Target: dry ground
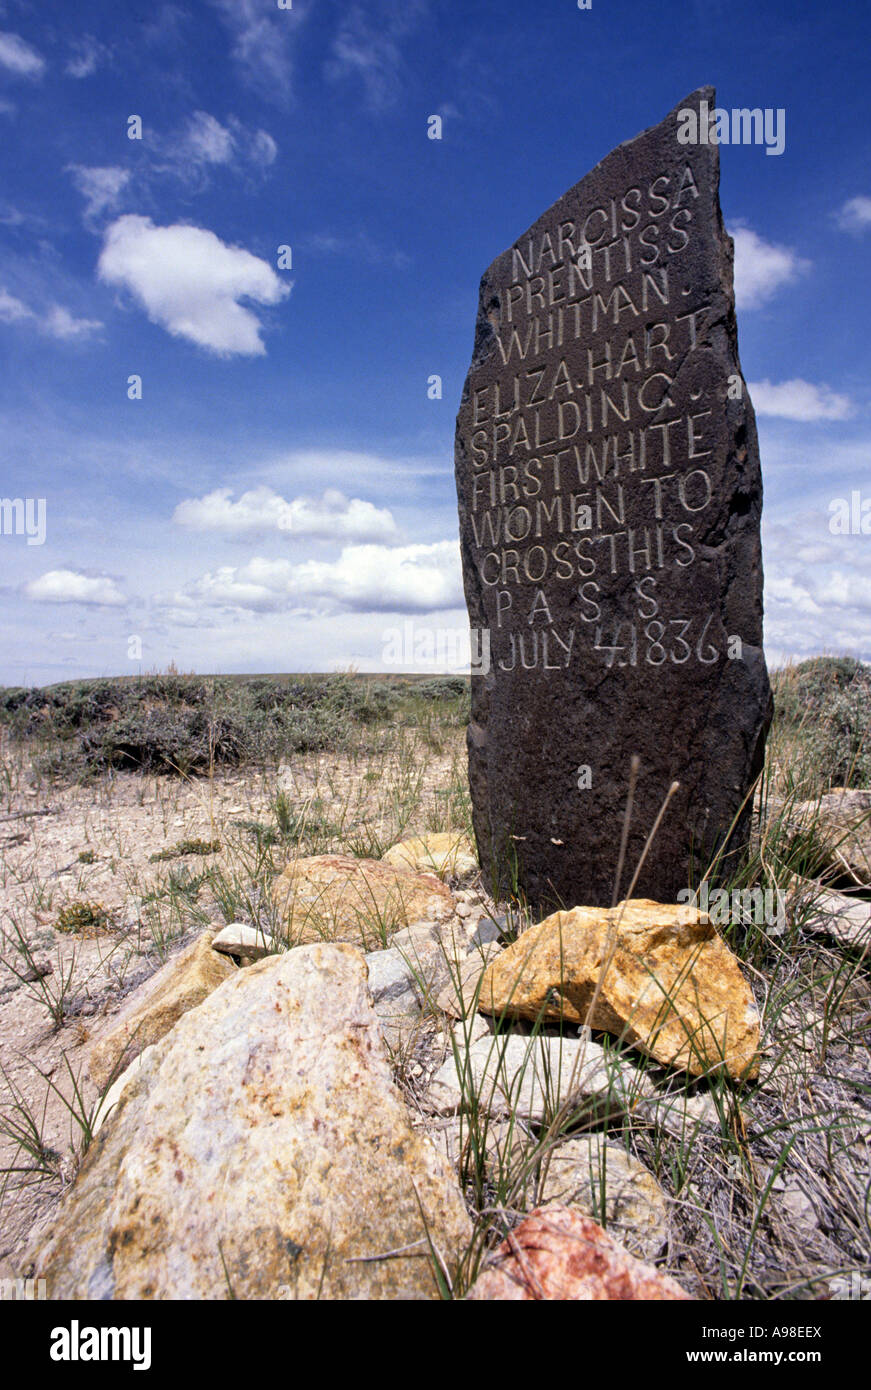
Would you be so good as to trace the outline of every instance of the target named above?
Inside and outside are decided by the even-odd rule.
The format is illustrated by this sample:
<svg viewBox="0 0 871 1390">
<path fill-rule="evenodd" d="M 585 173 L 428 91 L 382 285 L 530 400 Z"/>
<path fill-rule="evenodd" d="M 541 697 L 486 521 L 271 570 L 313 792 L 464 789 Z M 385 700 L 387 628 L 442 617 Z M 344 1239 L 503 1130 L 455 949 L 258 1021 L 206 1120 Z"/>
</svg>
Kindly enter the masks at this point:
<svg viewBox="0 0 871 1390">
<path fill-rule="evenodd" d="M 361 743 L 357 752 L 289 755 L 282 763 L 184 778 L 107 772 L 82 787 L 48 783 L 33 771 L 25 748 L 0 745 L 7 786 L 0 807 L 2 937 L 0 979 L 0 1167 L 9 1167 L 0 1205 L 0 1278 L 12 1275 L 28 1238 L 49 1216 L 75 1172 L 95 1095 L 83 1067 L 89 1038 L 124 995 L 167 960 L 167 954 L 210 922 L 254 921 L 270 929 L 270 878 L 291 855 L 340 850 L 377 857 L 405 835 L 469 825 L 463 730 L 396 727 L 388 738 Z M 671 1234 L 662 1262 L 694 1295 L 704 1298 L 824 1298 L 871 1290 L 871 1124 L 868 947 L 846 951 L 796 920 L 783 938 L 735 940 L 764 1020 L 763 1065 L 758 1083 L 675 1083 L 713 1116 L 713 1124 L 676 1138 L 649 1122 L 614 1120 L 609 1135 L 644 1162 L 673 1200 Z M 529 1205 L 508 1162 L 497 1178 L 475 1160 L 463 1166 L 462 1179 L 477 1229 L 469 1269 Z M 396 1063 L 398 1079 L 415 1109 L 433 1069 L 445 1055 L 448 1024 L 424 1022 L 418 1045 Z M 591 1126 L 590 1115 L 568 1115 L 557 1134 L 529 1129 L 519 1136 L 526 1171 L 568 1131 Z M 64 930 L 64 912 L 78 905 L 80 930 Z M 16 1127 L 30 1132 L 22 1149 L 9 1137 Z M 22 982 L 31 965 L 52 973 Z M 756 845 L 768 846 L 764 827 Z"/>
</svg>

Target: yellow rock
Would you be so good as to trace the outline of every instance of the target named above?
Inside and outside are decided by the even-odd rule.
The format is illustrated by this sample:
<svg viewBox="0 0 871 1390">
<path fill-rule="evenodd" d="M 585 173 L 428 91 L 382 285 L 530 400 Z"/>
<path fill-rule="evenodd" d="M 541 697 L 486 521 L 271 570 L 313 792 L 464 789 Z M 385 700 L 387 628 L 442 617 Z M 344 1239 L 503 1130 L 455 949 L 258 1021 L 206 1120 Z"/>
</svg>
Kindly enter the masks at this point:
<svg viewBox="0 0 871 1390">
<path fill-rule="evenodd" d="M 454 904 L 450 890 L 432 874 L 404 872 L 382 862 L 345 855 L 324 855 L 298 859 L 288 865 L 272 886 L 274 899 L 285 918 L 288 940 L 293 946 L 321 941 L 359 944 L 368 950 L 381 949 L 395 932 L 423 919 L 441 921 L 452 915 Z"/>
<path fill-rule="evenodd" d="M 551 1021 L 561 1018 L 613 1033 L 664 1064 L 678 1066 L 696 1076 L 722 1065 L 734 1076 L 752 1077 L 758 1073 L 759 1020 L 753 997 L 735 958 L 706 916 L 693 907 L 635 899 L 609 909 L 581 907 L 554 914 L 527 930 L 489 965 L 482 982 L 479 1007 L 485 1013 Z"/>
<path fill-rule="evenodd" d="M 381 861 L 399 869 L 436 873 L 440 880 L 450 876 L 463 878 L 475 873 L 478 867 L 476 854 L 470 839 L 461 831 L 452 831 L 411 838 L 392 846 L 383 857 Z"/>
<path fill-rule="evenodd" d="M 224 956 L 217 954 L 212 947 L 214 932 L 206 931 L 187 948 L 165 965 L 129 998 L 107 1032 L 93 1044 L 89 1059 L 89 1071 L 94 1084 L 102 1090 L 114 1073 L 118 1077 L 144 1049 L 164 1037 L 183 1014 L 200 1004 L 214 989 L 236 973 L 236 966 Z"/>
</svg>

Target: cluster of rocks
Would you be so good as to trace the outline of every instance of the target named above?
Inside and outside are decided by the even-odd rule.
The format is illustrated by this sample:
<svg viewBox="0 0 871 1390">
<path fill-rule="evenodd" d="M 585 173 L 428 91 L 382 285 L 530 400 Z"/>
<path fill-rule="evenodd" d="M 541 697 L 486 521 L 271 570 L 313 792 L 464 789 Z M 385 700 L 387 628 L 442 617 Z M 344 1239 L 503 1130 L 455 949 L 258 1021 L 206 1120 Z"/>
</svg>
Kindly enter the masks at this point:
<svg viewBox="0 0 871 1390">
<path fill-rule="evenodd" d="M 618 1051 L 592 1039 L 591 1028 L 617 1035 L 643 1055 L 694 1075 L 716 1066 L 746 1076 L 754 1067 L 759 1028 L 750 991 L 723 943 L 693 909 L 642 902 L 556 914 L 507 941 L 508 927 L 473 889 L 458 887 L 475 859 L 469 842 L 457 835 L 427 837 L 395 847 L 384 862 L 332 855 L 295 860 L 274 884 L 281 917 L 274 936 L 243 922 L 204 932 L 131 996 L 90 1047 L 89 1074 L 104 1095 L 86 1160 L 49 1233 L 30 1255 L 54 1298 L 433 1298 L 466 1260 L 473 1230 L 462 1192 L 463 1151 L 473 1115 L 488 1115 L 486 1164 L 510 1163 L 513 1147 L 582 1108 L 587 1127 L 541 1150 L 518 1191 L 518 1210 L 538 1208 L 507 1237 L 473 1287 L 472 1297 L 686 1297 L 673 1281 L 640 1261 L 658 1259 L 667 1245 L 671 1202 L 650 1173 L 601 1128 L 626 1112 L 674 1131 L 713 1122 L 692 1096 L 672 1094 Z"/>
</svg>

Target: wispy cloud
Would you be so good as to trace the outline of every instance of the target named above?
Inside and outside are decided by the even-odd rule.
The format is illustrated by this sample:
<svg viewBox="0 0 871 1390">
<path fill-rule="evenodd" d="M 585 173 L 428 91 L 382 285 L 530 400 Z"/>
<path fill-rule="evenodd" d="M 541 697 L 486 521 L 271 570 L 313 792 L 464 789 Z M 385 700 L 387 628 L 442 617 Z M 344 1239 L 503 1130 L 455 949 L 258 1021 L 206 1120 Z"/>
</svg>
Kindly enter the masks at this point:
<svg viewBox="0 0 871 1390">
<path fill-rule="evenodd" d="M 795 378 L 778 384 L 772 383 L 767 379 L 747 385 L 757 414 L 780 417 L 797 421 L 838 420 L 848 418 L 854 409 L 848 396 L 834 392 L 825 385 L 816 385 L 799 378 Z"/>
<path fill-rule="evenodd" d="M 182 183 L 188 193 L 206 191 L 215 175 L 221 172 L 247 177 L 264 175 L 278 155 L 278 144 L 266 130 L 249 125 L 231 114 L 222 120 L 205 110 L 196 110 L 184 119 L 176 128 L 165 133 L 150 130 L 148 141 L 136 160 L 136 171 L 129 188 L 152 195 L 154 183 L 163 178 L 173 178 Z"/>
<path fill-rule="evenodd" d="M 305 17 L 307 6 L 298 0 L 291 9 L 279 9 L 276 5 L 268 6 L 257 0 L 213 0 L 232 36 L 232 56 L 238 65 L 244 80 L 262 96 L 284 105 L 292 97 L 294 72 L 293 47 L 298 27 Z"/>
<path fill-rule="evenodd" d="M 400 41 L 412 32 L 428 10 L 427 0 L 378 0 L 367 5 L 353 4 L 347 11 L 340 25 L 326 69 L 327 76 L 334 81 L 357 78 L 362 84 L 366 103 L 372 110 L 382 110 L 394 104 L 402 92 L 403 58 Z"/>
<path fill-rule="evenodd" d="M 50 303 L 45 311 L 38 313 L 24 302 L 4 289 L 0 289 L 0 322 L 8 324 L 29 324 L 37 328 L 44 335 L 65 341 L 84 340 L 91 338 L 103 325 L 101 321 L 75 317 L 66 307 Z"/>
<path fill-rule="evenodd" d="M 730 231 L 735 243 L 735 267 L 734 272 L 736 303 L 739 308 L 747 310 L 761 307 L 782 287 L 794 282 L 811 268 L 811 262 L 803 258 L 792 248 L 767 241 L 748 227 L 739 225 Z"/>
<path fill-rule="evenodd" d="M 234 151 L 234 141 L 232 133 L 214 117 L 205 111 L 197 110 L 190 118 L 183 138 L 186 151 L 196 162 L 210 164 L 226 164 L 232 159 Z"/>
<path fill-rule="evenodd" d="M 28 319 L 32 319 L 36 317 L 33 311 L 21 300 L 4 289 L 0 289 L 0 321 L 9 324 L 21 322 Z"/>
<path fill-rule="evenodd" d="M 128 170 L 115 166 L 90 167 L 77 164 L 68 166 L 68 171 L 72 174 L 75 185 L 86 201 L 85 216 L 87 220 L 94 221 L 102 215 L 117 208 L 121 193 L 129 184 L 131 176 Z"/>
<path fill-rule="evenodd" d="M 81 80 L 90 76 L 110 57 L 110 50 L 93 36 L 85 35 L 71 42 L 73 51 L 65 67 L 65 73 L 70 77 Z"/>
<path fill-rule="evenodd" d="M 264 305 L 276 305 L 290 293 L 290 288 L 266 262 L 242 248 L 228 245 L 208 229 L 180 224 L 158 227 L 148 218 L 126 214 L 108 227 L 98 265 L 98 275 L 104 282 L 129 291 L 153 321 L 174 336 L 181 337 L 217 355 L 263 355 L 262 324 L 254 310 L 238 302 L 243 298 Z"/>
<path fill-rule="evenodd" d="M 375 242 L 363 229 L 352 234 L 318 233 L 307 239 L 306 246 L 309 252 L 316 254 L 350 256 L 359 261 L 374 265 L 392 265 L 398 269 L 404 269 L 412 263 L 412 258 L 404 251 L 382 246 Z"/>
<path fill-rule="evenodd" d="M 841 207 L 836 215 L 837 223 L 842 230 L 852 233 L 861 233 L 871 228 L 871 197 L 864 195 L 860 195 L 847 200 Z"/>
<path fill-rule="evenodd" d="M 41 78 L 46 68 L 46 61 L 33 46 L 16 34 L 3 31 L 0 35 L 0 64 L 15 75 L 33 79 Z"/>
<path fill-rule="evenodd" d="M 42 321 L 42 330 L 51 336 L 65 341 L 88 339 L 104 326 L 101 321 L 75 317 L 64 306 L 54 305 L 48 311 Z"/>
</svg>

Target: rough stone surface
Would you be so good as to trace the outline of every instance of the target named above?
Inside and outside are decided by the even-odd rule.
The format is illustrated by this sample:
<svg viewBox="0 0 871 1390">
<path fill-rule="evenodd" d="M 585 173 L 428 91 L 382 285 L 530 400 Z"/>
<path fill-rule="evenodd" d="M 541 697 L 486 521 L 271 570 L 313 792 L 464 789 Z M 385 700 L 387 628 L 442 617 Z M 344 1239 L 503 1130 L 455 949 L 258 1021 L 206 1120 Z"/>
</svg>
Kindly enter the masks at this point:
<svg viewBox="0 0 871 1390">
<path fill-rule="evenodd" d="M 399 1004 L 411 996 L 415 1010 L 419 1012 L 419 1000 L 415 987 L 415 979 L 411 969 L 398 950 L 390 948 L 382 951 L 370 953 L 366 956 L 369 986 L 373 1002 L 376 1006 Z"/>
<path fill-rule="evenodd" d="M 383 951 L 370 953 L 366 957 L 369 987 L 374 1009 L 380 1021 L 385 1039 L 392 1051 L 406 1047 L 419 1034 L 422 1015 L 423 996 L 413 971 L 401 953 L 393 947 Z"/>
<path fill-rule="evenodd" d="M 688 1300 L 690 1296 L 671 1278 L 632 1256 L 591 1218 L 571 1209 L 554 1204 L 536 1209 L 500 1245 L 467 1297 L 476 1301 L 505 1301 L 567 1300 L 578 1301 Z"/>
<path fill-rule="evenodd" d="M 814 801 L 803 803 L 796 807 L 790 818 L 798 826 L 813 826 L 817 843 L 822 855 L 821 868 L 827 868 L 840 879 L 864 888 L 871 886 L 871 790 L 836 788 Z"/>
<path fill-rule="evenodd" d="M 734 1076 L 754 1076 L 758 1073 L 759 1019 L 751 991 L 734 957 L 705 914 L 688 905 L 666 905 L 635 899 L 609 910 L 583 907 L 554 914 L 525 932 L 487 967 L 477 1005 L 484 1012 L 525 1018 L 577 1022 L 615 1034 L 661 1062 L 700 1075 L 723 1064 Z"/>
<path fill-rule="evenodd" d="M 567 1141 L 542 1162 L 542 1176 L 538 1185 L 538 1204 L 554 1202 L 577 1209 L 603 1223 L 609 1232 L 633 1254 L 643 1259 L 653 1259 L 661 1253 L 668 1239 L 669 1217 L 669 1199 L 650 1172 L 619 1144 L 605 1142 L 599 1133 Z"/>
<path fill-rule="evenodd" d="M 512 1114 L 519 1118 L 538 1121 L 552 1116 L 559 1107 L 570 1100 L 574 1106 L 593 1100 L 597 1108 L 614 1116 L 633 1109 L 639 1098 L 651 1089 L 643 1076 L 628 1065 L 606 1060 L 603 1049 L 590 1040 L 549 1036 L 527 1037 L 514 1034 L 496 1037 L 485 1034 L 466 1048 L 459 1044 L 460 1071 L 453 1050 L 433 1078 L 423 1104 L 434 1113 L 447 1114 L 472 1108 L 473 1097 L 479 1109 L 496 1117 Z"/>
<path fill-rule="evenodd" d="M 657 1094 L 641 1100 L 636 1108 L 635 1116 L 668 1133 L 684 1146 L 693 1142 L 697 1135 L 712 1135 L 721 1129 L 721 1121 L 717 1107 L 710 1094 L 688 1095 L 684 1093 Z"/>
<path fill-rule="evenodd" d="M 480 988 L 487 963 L 499 956 L 501 947 L 495 942 L 490 942 L 482 946 L 476 944 L 458 965 L 452 968 L 436 999 L 438 1009 L 456 1019 L 464 1019 L 477 1011 Z"/>
<path fill-rule="evenodd" d="M 231 923 L 219 931 L 212 940 L 212 947 L 215 951 L 247 963 L 277 952 L 277 948 L 271 936 L 263 931 L 246 923 Z"/>
<path fill-rule="evenodd" d="M 379 861 L 338 854 L 301 858 L 287 865 L 273 885 L 274 900 L 285 917 L 288 938 L 294 945 L 322 941 L 340 941 L 363 945 L 364 949 L 376 950 L 398 930 L 423 918 L 442 920 L 453 912 L 453 900 L 449 890 L 434 874 L 405 872 Z"/>
<path fill-rule="evenodd" d="M 867 947 L 871 941 L 871 902 L 836 892 L 819 890 L 818 885 L 812 885 L 814 895 L 802 914 L 802 925 L 804 930 L 829 936 L 841 946 L 850 949 Z"/>
<path fill-rule="evenodd" d="M 474 848 L 466 834 L 460 831 L 434 833 L 402 841 L 389 849 L 383 857 L 384 862 L 396 868 L 435 873 L 440 879 L 451 878 L 463 879 L 477 873 L 478 865 Z"/>
<path fill-rule="evenodd" d="M 415 924 L 396 933 L 392 938 L 391 947 L 399 953 L 413 974 L 422 1000 L 433 1002 L 439 993 L 458 973 L 472 953 L 470 935 L 463 924 L 451 919 L 441 922 Z"/>
<path fill-rule="evenodd" d="M 365 958 L 351 946 L 317 944 L 263 960 L 238 973 L 177 1025 L 143 1062 L 93 1145 L 48 1238 L 30 1255 L 52 1298 L 183 1299 L 424 1299 L 437 1297 L 424 1224 L 449 1269 L 470 1237 L 469 1222 L 455 1177 L 424 1135 L 414 1132 L 397 1089 L 368 994 Z"/>
<path fill-rule="evenodd" d="M 138 1054 L 126 1069 L 112 1084 L 103 1097 L 92 1126 L 92 1135 L 95 1136 L 103 1126 L 142 1067 L 151 1055 L 157 1044 L 151 1044 Z"/>
<path fill-rule="evenodd" d="M 90 1076 L 96 1086 L 102 1090 L 114 1072 L 117 1077 L 144 1048 L 159 1041 L 185 1013 L 200 1004 L 213 990 L 237 972 L 233 962 L 213 950 L 214 933 L 208 930 L 159 970 L 139 989 L 128 998 L 106 1032 L 93 1044 L 88 1061 Z"/>
<path fill-rule="evenodd" d="M 632 754 L 642 760 L 626 856 L 631 873 L 671 782 L 680 782 L 637 883 L 637 895 L 672 902 L 690 872 L 730 832 L 736 849 L 749 833 L 748 790 L 761 768 L 772 701 L 762 648 L 761 479 L 754 413 L 740 370 L 733 290 L 733 246 L 720 218 L 718 145 L 678 142 L 678 110 L 716 105 L 713 89 L 703 87 L 654 127 L 615 149 L 494 261 L 482 278 L 474 352 L 457 420 L 456 470 L 465 592 L 472 630 L 489 634 L 489 659 L 473 677 L 468 743 L 475 832 L 484 879 L 490 890 L 509 888 L 514 869 L 529 901 L 541 910 L 612 902 Z"/>
</svg>

